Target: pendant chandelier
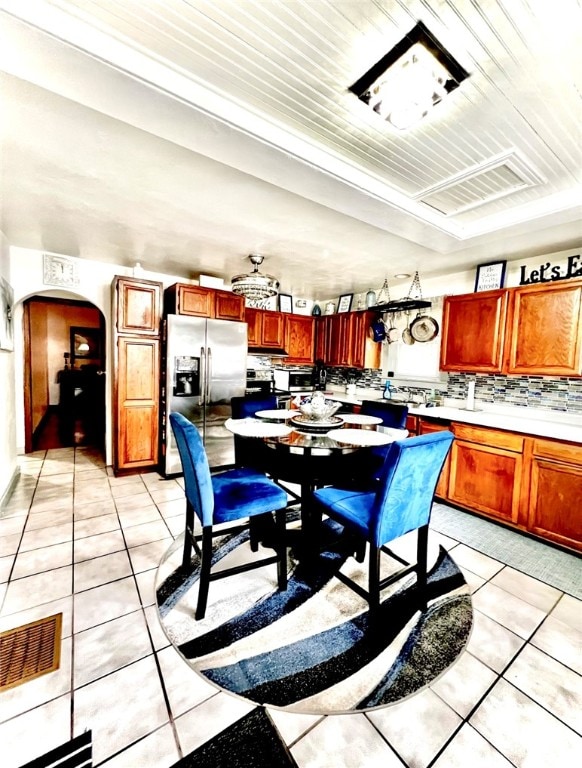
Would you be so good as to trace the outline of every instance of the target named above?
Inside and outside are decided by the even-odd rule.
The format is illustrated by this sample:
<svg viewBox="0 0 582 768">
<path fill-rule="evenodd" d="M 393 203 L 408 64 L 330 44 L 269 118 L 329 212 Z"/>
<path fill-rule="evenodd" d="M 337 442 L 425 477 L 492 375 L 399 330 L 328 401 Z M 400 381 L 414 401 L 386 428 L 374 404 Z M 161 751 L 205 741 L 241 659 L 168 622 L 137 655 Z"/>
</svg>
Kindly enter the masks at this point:
<svg viewBox="0 0 582 768">
<path fill-rule="evenodd" d="M 258 268 L 262 263 L 264 259 L 263 255 L 251 254 L 249 258 L 254 267 L 252 272 L 234 276 L 231 281 L 233 293 L 244 296 L 248 306 L 258 306 L 278 293 L 279 283 L 273 276 L 261 273 Z"/>
</svg>

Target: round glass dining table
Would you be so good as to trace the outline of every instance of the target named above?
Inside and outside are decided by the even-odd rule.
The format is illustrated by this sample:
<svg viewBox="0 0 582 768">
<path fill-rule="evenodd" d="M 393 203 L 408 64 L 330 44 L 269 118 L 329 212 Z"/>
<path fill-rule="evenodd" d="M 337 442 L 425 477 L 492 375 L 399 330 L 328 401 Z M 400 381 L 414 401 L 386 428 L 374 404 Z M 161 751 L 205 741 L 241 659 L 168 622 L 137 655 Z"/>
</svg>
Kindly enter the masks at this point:
<svg viewBox="0 0 582 768">
<path fill-rule="evenodd" d="M 325 432 L 316 432 L 294 426 L 293 421 L 297 417 L 291 412 L 282 416 L 269 411 L 262 418 L 259 411 L 256 417 L 236 420 L 228 419 L 224 426 L 236 435 L 253 441 L 260 440 L 267 449 L 258 454 L 265 457 L 263 470 L 277 480 L 299 485 L 301 505 L 301 529 L 304 542 L 316 542 L 318 520 L 312 509 L 311 500 L 312 493 L 317 487 L 339 484 L 356 476 L 366 462 L 366 454 L 370 449 L 387 445 L 408 435 L 408 430 L 380 426 L 376 424 L 364 425 L 354 428 L 342 422 Z"/>
</svg>

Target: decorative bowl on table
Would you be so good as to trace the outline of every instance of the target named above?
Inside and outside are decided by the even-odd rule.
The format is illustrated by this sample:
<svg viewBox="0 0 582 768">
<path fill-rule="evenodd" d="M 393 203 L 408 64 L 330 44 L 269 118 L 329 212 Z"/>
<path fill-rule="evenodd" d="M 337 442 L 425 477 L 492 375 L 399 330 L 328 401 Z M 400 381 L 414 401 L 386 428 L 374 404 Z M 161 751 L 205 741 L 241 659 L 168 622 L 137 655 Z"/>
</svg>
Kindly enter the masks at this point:
<svg viewBox="0 0 582 768">
<path fill-rule="evenodd" d="M 330 421 L 331 418 L 340 407 L 342 403 L 332 400 L 326 399 L 322 392 L 315 392 L 308 402 L 304 402 L 300 407 L 301 413 L 311 421 Z"/>
</svg>

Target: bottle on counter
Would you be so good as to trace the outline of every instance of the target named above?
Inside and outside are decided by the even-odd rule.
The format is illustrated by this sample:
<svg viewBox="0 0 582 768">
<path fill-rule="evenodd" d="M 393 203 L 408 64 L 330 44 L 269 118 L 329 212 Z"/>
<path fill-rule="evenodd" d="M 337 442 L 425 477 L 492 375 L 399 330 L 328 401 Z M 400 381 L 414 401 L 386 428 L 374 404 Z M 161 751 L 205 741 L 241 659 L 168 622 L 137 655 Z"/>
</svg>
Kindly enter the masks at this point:
<svg viewBox="0 0 582 768">
<path fill-rule="evenodd" d="M 383 398 L 386 399 L 391 399 L 392 395 L 391 389 L 391 385 L 390 381 L 386 380 L 385 387 L 383 393 Z"/>
</svg>

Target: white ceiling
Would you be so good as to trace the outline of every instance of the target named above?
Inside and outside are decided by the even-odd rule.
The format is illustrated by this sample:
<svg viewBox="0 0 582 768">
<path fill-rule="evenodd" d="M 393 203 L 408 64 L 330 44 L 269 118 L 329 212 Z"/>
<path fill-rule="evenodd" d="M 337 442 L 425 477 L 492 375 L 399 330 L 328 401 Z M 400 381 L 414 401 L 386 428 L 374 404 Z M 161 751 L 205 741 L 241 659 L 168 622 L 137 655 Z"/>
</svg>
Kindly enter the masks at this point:
<svg viewBox="0 0 582 768">
<path fill-rule="evenodd" d="M 314 298 L 367 290 L 403 271 L 427 277 L 461 271 L 498 258 L 512 260 L 578 247 L 582 241 L 582 126 L 581 6 L 576 0 L 283 0 L 36 0 L 0 0 L 0 65 L 2 89 L 2 205 L 0 225 L 10 244 L 132 266 L 137 260 L 148 270 L 191 278 L 203 273 L 227 278 L 250 267 L 246 255 L 256 251 L 266 256 L 262 270 L 277 275 L 283 292 Z M 411 29 L 421 19 L 471 75 L 425 119 L 407 132 L 397 132 L 346 89 Z M 524 181 L 516 189 L 516 172 Z"/>
</svg>

